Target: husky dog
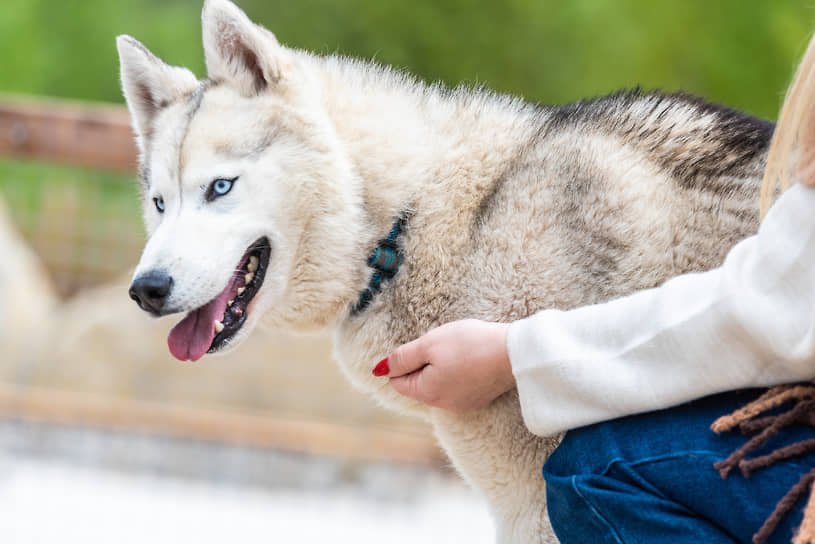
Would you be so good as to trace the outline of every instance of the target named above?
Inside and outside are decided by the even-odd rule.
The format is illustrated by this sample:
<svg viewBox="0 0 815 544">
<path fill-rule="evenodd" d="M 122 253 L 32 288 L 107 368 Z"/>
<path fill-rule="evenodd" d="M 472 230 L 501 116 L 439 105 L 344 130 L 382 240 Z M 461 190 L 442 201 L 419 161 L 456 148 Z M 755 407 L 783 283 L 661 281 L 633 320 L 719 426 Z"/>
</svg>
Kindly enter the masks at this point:
<svg viewBox="0 0 815 544">
<path fill-rule="evenodd" d="M 227 0 L 208 0 L 203 7 L 203 40 L 208 76 L 201 82 L 188 70 L 166 65 L 130 36 L 118 38 L 123 86 L 141 154 L 141 187 L 148 238 L 130 293 L 142 308 L 157 316 L 188 312 L 169 334 L 169 349 L 178 359 L 192 360 L 239 345 L 259 321 L 298 330 L 331 327 L 335 330 L 335 357 L 352 383 L 388 407 L 430 419 L 438 439 L 463 477 L 486 497 L 495 516 L 500 542 L 556 542 L 547 518 L 541 467 L 560 439 L 534 436 L 524 426 L 516 391 L 507 393 L 480 412 L 459 416 L 426 407 L 395 393 L 386 379 L 373 377 L 371 368 L 391 350 L 441 324 L 463 318 L 514 321 L 546 308 L 567 308 L 599 302 L 658 285 L 673 275 L 718 266 L 732 245 L 758 228 L 757 194 L 773 124 L 684 95 L 626 92 L 561 107 L 546 107 L 479 90 L 428 85 L 386 67 L 334 55 L 321 56 L 287 48 Z"/>
</svg>

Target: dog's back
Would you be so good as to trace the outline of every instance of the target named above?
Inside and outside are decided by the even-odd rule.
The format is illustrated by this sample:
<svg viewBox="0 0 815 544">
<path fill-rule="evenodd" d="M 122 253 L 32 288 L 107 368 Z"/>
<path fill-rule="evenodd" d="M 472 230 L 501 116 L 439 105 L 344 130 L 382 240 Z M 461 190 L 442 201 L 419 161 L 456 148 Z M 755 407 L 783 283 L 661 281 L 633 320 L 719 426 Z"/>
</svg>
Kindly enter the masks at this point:
<svg viewBox="0 0 815 544">
<path fill-rule="evenodd" d="M 540 111 L 539 129 L 470 209 L 454 210 L 471 218 L 468 230 L 446 244 L 458 253 L 439 260 L 438 265 L 423 261 L 412 268 L 400 293 L 405 307 L 417 307 L 408 284 L 427 285 L 421 276 L 431 276 L 456 291 L 429 304 L 433 309 L 432 321 L 443 322 L 464 317 L 504 320 L 517 319 L 544 308 L 567 308 L 606 300 L 660 284 L 674 275 L 717 267 L 732 245 L 757 229 L 759 188 L 773 124 L 684 94 L 669 95 L 632 91 Z M 421 254 L 428 237 L 419 235 L 405 254 Z M 433 225 L 423 225 L 428 232 L 435 232 Z"/>
</svg>

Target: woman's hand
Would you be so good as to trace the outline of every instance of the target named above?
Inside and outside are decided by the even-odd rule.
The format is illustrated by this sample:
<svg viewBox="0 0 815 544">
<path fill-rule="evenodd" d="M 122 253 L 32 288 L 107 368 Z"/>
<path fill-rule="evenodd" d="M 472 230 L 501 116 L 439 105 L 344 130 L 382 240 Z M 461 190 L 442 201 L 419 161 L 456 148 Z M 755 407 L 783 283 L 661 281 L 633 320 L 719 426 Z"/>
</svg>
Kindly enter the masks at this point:
<svg viewBox="0 0 815 544">
<path fill-rule="evenodd" d="M 446 324 L 430 331 L 422 337 L 398 348 L 376 366 L 373 373 L 377 376 L 388 376 L 391 384 L 396 391 L 426 404 L 458 414 L 483 408 L 496 398 L 513 387 L 515 382 L 506 347 L 507 324 L 486 322 L 475 320 L 464 320 Z"/>
</svg>

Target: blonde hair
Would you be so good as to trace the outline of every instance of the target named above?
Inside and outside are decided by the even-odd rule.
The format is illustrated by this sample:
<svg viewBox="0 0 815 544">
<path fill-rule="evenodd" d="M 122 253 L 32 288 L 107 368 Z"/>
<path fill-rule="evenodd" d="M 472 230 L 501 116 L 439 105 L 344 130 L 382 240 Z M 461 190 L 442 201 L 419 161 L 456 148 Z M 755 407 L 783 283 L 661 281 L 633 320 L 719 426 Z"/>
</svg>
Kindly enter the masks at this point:
<svg viewBox="0 0 815 544">
<path fill-rule="evenodd" d="M 804 135 L 810 130 L 815 104 L 815 36 L 810 42 L 786 95 L 769 149 L 767 163 L 761 189 L 760 206 L 762 220 L 767 212 L 779 187 L 783 191 L 787 189 L 795 178 L 798 164 L 799 146 Z"/>
</svg>

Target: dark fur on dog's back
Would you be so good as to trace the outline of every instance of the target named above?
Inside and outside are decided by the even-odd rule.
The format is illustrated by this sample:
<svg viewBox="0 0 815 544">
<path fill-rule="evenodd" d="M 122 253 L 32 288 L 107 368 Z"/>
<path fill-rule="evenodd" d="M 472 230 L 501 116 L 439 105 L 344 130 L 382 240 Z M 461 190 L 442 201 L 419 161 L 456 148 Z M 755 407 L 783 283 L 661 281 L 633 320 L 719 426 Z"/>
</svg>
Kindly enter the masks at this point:
<svg viewBox="0 0 815 544">
<path fill-rule="evenodd" d="M 502 219 L 494 216 L 503 198 L 524 192 L 519 186 L 542 185 L 557 204 L 548 211 L 557 219 L 553 222 L 563 241 L 557 245 L 573 255 L 573 267 L 581 269 L 583 303 L 592 303 L 628 293 L 630 289 L 656 286 L 671 274 L 702 270 L 722 261 L 727 249 L 758 226 L 758 188 L 774 127 L 772 123 L 685 93 L 645 92 L 637 88 L 560 106 L 538 106 L 539 127 L 535 133 L 483 196 L 470 229 L 474 239 L 491 238 L 493 220 L 500 224 Z M 662 224 L 641 225 L 630 211 L 605 209 L 602 203 L 632 179 L 641 179 L 643 194 L 663 194 L 680 206 L 665 208 Z M 653 265 L 633 264 L 645 249 L 633 241 L 646 236 L 643 229 L 673 230 L 673 240 L 664 242 L 661 251 L 672 264 L 669 269 L 637 284 L 625 286 L 623 270 L 653 269 Z M 651 175 L 633 174 L 627 179 L 596 147 L 597 138 L 613 149 L 629 149 L 632 162 L 650 165 Z M 670 178 L 664 187 L 661 175 Z M 706 238 L 717 243 L 699 243 Z"/>
<path fill-rule="evenodd" d="M 755 176 L 755 160 L 766 153 L 774 128 L 773 123 L 686 93 L 645 92 L 637 88 L 552 108 L 546 122 L 546 132 L 555 132 L 578 125 L 589 125 L 595 130 L 605 130 L 642 150 L 672 173 L 682 185 L 688 188 L 707 188 L 716 177 Z M 693 117 L 700 119 L 711 117 L 712 123 L 704 123 L 694 129 L 688 130 L 688 126 L 679 124 L 671 116 L 681 109 L 693 113 Z M 725 186 L 717 184 L 718 190 L 725 190 Z M 632 113 L 641 110 L 637 116 Z"/>
</svg>

